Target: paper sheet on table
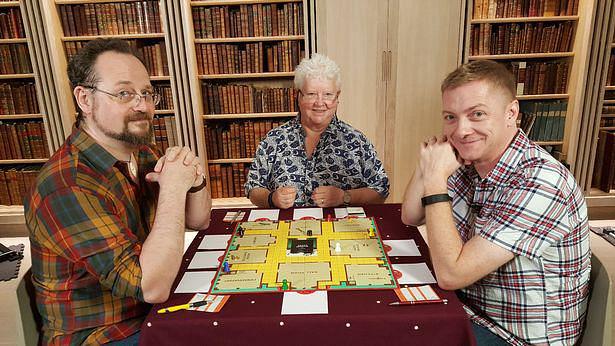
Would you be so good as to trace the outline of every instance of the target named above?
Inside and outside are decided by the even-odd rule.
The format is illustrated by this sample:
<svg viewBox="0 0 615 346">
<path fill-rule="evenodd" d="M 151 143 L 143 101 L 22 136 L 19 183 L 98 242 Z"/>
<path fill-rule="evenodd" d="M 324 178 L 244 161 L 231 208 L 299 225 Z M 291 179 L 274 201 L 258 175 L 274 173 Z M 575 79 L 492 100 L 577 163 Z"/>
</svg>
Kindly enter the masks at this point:
<svg viewBox="0 0 615 346">
<path fill-rule="evenodd" d="M 223 220 L 225 222 L 229 222 L 242 221 L 246 213 L 245 211 L 231 211 L 227 212 Z"/>
<path fill-rule="evenodd" d="M 403 302 L 410 301 L 439 300 L 440 298 L 430 285 L 422 285 L 424 286 L 410 287 L 406 287 L 395 289 L 395 292 L 399 298 L 399 300 Z"/>
<path fill-rule="evenodd" d="M 175 293 L 189 293 L 208 292 L 210 288 L 213 279 L 217 271 L 200 271 L 198 272 L 185 272 L 184 276 L 183 276 L 174 292 Z"/>
<path fill-rule="evenodd" d="M 248 221 L 254 221 L 260 219 L 267 219 L 271 221 L 277 221 L 279 217 L 279 209 L 264 209 L 262 210 L 251 210 L 248 219 Z"/>
<path fill-rule="evenodd" d="M 213 269 L 218 268 L 220 263 L 218 258 L 224 255 L 224 251 L 210 251 L 202 252 L 198 251 L 200 252 L 196 252 L 189 265 L 188 264 L 188 269 Z"/>
<path fill-rule="evenodd" d="M 311 217 L 319 220 L 324 218 L 323 217 L 323 209 L 321 208 L 297 208 L 299 209 L 294 209 L 293 214 L 293 220 L 299 220 L 305 217 Z"/>
<path fill-rule="evenodd" d="M 425 263 L 417 263 L 415 264 L 392 264 L 393 270 L 397 270 L 401 273 L 401 277 L 397 278 L 398 284 L 425 284 L 436 283 L 436 281 L 429 269 Z"/>
<path fill-rule="evenodd" d="M 202 240 L 198 248 L 200 250 L 225 250 L 232 235 L 205 235 Z"/>
<path fill-rule="evenodd" d="M 387 252 L 387 256 L 419 256 L 421 255 L 415 242 L 413 239 L 406 239 L 404 240 L 383 240 L 383 243 L 391 247 L 391 250 Z"/>
<path fill-rule="evenodd" d="M 281 314 L 284 315 L 307 314 L 328 314 L 328 300 L 327 291 L 314 291 L 313 293 L 305 294 L 294 292 L 284 292 Z"/>
<path fill-rule="evenodd" d="M 200 293 L 196 293 L 193 297 L 189 302 L 190 303 L 201 301 L 205 300 L 209 302 L 207 305 L 189 308 L 188 310 L 214 313 L 215 312 L 219 312 L 226 303 L 230 297 L 230 295 L 212 295 Z"/>
<path fill-rule="evenodd" d="M 334 208 L 335 216 L 337 219 L 341 219 L 347 217 L 348 215 L 347 208 Z"/>
<path fill-rule="evenodd" d="M 362 217 L 366 217 L 366 215 L 363 208 L 361 207 L 346 207 L 348 216 Z"/>
</svg>

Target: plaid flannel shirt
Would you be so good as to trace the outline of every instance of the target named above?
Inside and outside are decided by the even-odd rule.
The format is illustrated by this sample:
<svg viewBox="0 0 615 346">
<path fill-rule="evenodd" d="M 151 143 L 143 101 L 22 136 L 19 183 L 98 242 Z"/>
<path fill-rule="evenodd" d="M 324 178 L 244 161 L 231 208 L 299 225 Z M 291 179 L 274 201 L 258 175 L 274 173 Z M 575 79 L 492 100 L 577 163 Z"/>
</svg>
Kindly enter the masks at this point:
<svg viewBox="0 0 615 346">
<path fill-rule="evenodd" d="M 589 231 L 586 206 L 583 194 L 569 171 L 540 147 L 533 143 L 520 130 L 495 167 L 485 178 L 481 179 L 473 167 L 462 167 L 449 178 L 448 187 L 453 199 L 453 212 L 457 227 L 464 242 L 475 236 L 480 236 L 513 253 L 516 257 L 492 273 L 462 290 L 462 296 L 471 320 L 486 327 L 513 345 L 538 344 L 574 344 L 581 336 L 589 289 L 590 264 Z"/>
<path fill-rule="evenodd" d="M 143 302 L 139 257 L 142 245 L 152 225 L 157 201 L 157 186 L 145 182 L 144 175 L 154 167 L 159 155 L 151 148 L 144 146 L 138 152 L 139 184 L 134 184 L 129 177 L 127 164 L 118 160 L 98 144 L 85 131 L 75 128 L 72 134 L 41 170 L 31 194 L 24 203 L 26 219 L 30 234 L 32 257 L 32 279 L 35 287 L 37 305 L 43 321 L 43 343 L 48 344 L 99 344 L 124 338 L 137 332 L 150 306 Z"/>
</svg>

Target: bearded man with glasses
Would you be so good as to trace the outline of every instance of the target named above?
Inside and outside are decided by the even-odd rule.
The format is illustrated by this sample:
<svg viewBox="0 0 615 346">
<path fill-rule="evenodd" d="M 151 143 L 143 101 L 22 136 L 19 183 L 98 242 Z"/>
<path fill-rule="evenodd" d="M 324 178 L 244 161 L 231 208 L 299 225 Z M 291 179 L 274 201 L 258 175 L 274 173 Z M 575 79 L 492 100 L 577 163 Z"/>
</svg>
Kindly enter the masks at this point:
<svg viewBox="0 0 615 346">
<path fill-rule="evenodd" d="M 342 205 L 383 203 L 389 192 L 389 183 L 388 178 L 373 146 L 364 134 L 339 119 L 336 114 L 339 101 L 341 82 L 340 69 L 334 61 L 323 55 L 316 53 L 310 59 L 304 58 L 296 68 L 294 83 L 298 93 L 299 114 L 293 119 L 279 127 L 271 130 L 261 142 L 249 171 L 245 189 L 252 203 L 260 207 L 287 209 L 294 206 L 309 206 L 330 207 Z"/>
<path fill-rule="evenodd" d="M 79 111 L 72 134 L 41 170 L 33 190 L 24 205 L 32 252 L 32 278 L 36 292 L 37 307 L 42 317 L 44 344 L 109 344 L 137 345 L 141 324 L 152 303 L 164 302 L 168 297 L 183 254 L 184 228 L 201 229 L 209 226 L 211 199 L 205 187 L 205 179 L 199 158 L 187 147 L 170 147 L 163 156 L 152 143 L 152 123 L 155 106 L 161 99 L 153 90 L 146 68 L 138 56 L 125 41 L 114 39 L 98 39 L 88 43 L 69 63 L 68 72 Z"/>
</svg>

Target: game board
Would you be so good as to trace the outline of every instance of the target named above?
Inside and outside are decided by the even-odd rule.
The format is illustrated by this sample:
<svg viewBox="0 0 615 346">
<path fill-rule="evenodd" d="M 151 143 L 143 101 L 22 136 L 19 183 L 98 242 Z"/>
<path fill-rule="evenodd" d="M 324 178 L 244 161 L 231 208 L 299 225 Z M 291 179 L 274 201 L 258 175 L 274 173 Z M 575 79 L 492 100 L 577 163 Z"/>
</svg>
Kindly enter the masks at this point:
<svg viewBox="0 0 615 346">
<path fill-rule="evenodd" d="M 394 277 L 373 218 L 346 218 L 348 219 L 330 220 L 259 221 L 237 223 L 236 227 L 221 265 L 216 274 L 211 290 L 212 294 L 317 290 L 358 289 L 388 289 L 397 287 Z"/>
</svg>

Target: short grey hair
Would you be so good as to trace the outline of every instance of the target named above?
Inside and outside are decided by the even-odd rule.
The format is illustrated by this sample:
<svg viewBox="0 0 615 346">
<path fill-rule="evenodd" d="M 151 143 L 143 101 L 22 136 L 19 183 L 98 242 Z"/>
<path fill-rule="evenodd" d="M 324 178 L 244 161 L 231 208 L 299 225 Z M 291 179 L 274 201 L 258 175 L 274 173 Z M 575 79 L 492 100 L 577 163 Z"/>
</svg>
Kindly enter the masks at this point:
<svg viewBox="0 0 615 346">
<path fill-rule="evenodd" d="M 330 80 L 334 82 L 338 91 L 341 87 L 341 75 L 339 66 L 331 59 L 322 54 L 314 53 L 311 58 L 304 58 L 296 68 L 295 71 L 294 82 L 295 88 L 300 89 L 304 86 L 305 79 L 308 78 Z"/>
</svg>

